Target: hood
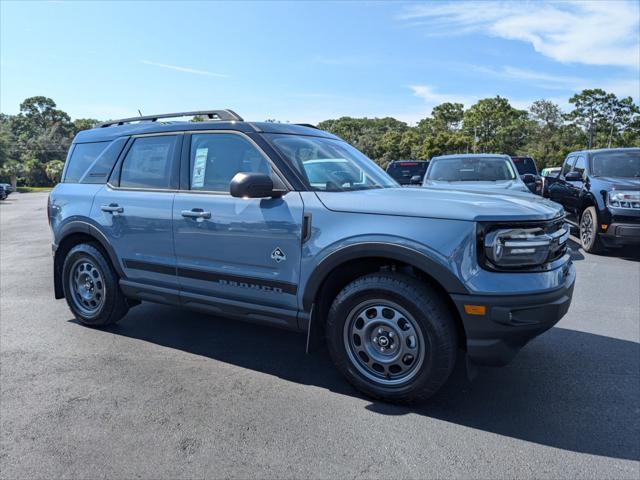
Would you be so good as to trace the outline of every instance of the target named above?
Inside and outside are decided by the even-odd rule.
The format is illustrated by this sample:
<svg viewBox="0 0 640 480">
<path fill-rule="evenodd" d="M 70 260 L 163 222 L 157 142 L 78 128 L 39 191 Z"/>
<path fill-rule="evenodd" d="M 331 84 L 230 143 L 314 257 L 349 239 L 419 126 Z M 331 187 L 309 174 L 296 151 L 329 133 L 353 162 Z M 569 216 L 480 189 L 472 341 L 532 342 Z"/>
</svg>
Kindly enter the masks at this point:
<svg viewBox="0 0 640 480">
<path fill-rule="evenodd" d="M 611 189 L 618 190 L 636 190 L 640 189 L 640 178 L 635 178 L 631 177 L 627 178 L 623 177 L 591 177 L 592 183 L 598 182 L 604 185 L 604 184 Z"/>
<path fill-rule="evenodd" d="M 437 188 L 443 188 L 449 190 L 480 191 L 488 191 L 503 190 L 529 192 L 528 188 L 522 181 L 516 180 L 484 181 L 463 181 L 449 182 L 443 181 L 425 180 L 424 185 L 426 187 Z"/>
<path fill-rule="evenodd" d="M 361 213 L 446 219 L 472 221 L 520 221 L 553 219 L 563 214 L 563 207 L 559 204 L 530 193 L 497 191 L 475 192 L 437 188 L 422 187 L 424 188 L 386 188 L 345 192 L 316 192 L 319 199 L 329 210 L 341 212 Z"/>
</svg>

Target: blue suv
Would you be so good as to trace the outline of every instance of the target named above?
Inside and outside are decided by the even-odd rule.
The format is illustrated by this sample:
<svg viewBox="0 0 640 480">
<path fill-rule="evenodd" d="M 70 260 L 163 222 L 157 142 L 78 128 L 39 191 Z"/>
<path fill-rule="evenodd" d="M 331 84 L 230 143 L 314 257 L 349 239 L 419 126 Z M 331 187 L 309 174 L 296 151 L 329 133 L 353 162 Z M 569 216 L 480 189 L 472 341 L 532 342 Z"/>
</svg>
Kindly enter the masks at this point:
<svg viewBox="0 0 640 480">
<path fill-rule="evenodd" d="M 473 362 L 497 365 L 506 363 L 531 339 L 554 325 L 569 310 L 576 273 L 567 250 L 568 231 L 562 206 L 540 197 L 526 201 L 505 193 L 402 188 L 372 161 L 335 135 L 304 125 L 246 122 L 231 110 L 212 110 L 118 120 L 79 133 L 73 141 L 60 184 L 51 192 L 48 209 L 53 236 L 55 298 L 65 298 L 75 317 L 85 325 L 100 327 L 115 323 L 141 301 L 185 306 L 216 314 L 306 332 L 308 346 L 325 339 L 334 364 L 356 388 L 373 397 L 398 402 L 422 400 L 434 394 L 449 377 L 460 350 Z M 195 115 L 206 118 L 201 122 L 178 122 L 165 119 Z"/>
</svg>

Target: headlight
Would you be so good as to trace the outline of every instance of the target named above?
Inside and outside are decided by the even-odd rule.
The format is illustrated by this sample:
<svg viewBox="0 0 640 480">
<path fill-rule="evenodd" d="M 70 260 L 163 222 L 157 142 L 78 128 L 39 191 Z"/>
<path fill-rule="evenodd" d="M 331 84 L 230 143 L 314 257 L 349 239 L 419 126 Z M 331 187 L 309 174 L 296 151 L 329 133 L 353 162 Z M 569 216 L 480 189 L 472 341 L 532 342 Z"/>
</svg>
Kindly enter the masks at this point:
<svg viewBox="0 0 640 480">
<path fill-rule="evenodd" d="M 608 205 L 615 208 L 634 209 L 640 209 L 640 191 L 609 191 L 608 194 Z"/>
<path fill-rule="evenodd" d="M 488 267 L 500 269 L 513 269 L 540 266 L 559 257 L 564 253 L 569 235 L 569 227 L 562 222 L 555 230 L 549 231 L 549 228 L 540 227 L 524 228 L 504 228 L 488 231 L 484 236 L 484 256 Z"/>
</svg>

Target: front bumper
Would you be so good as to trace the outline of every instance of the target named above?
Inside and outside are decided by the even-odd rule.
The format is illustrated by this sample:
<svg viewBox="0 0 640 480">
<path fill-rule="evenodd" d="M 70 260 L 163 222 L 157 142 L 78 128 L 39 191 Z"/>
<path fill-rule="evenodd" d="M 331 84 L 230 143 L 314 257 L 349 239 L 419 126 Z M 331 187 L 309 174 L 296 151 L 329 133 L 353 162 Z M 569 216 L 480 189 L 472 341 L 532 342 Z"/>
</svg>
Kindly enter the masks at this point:
<svg viewBox="0 0 640 480">
<path fill-rule="evenodd" d="M 487 365 L 506 365 L 525 344 L 557 323 L 567 312 L 571 302 L 576 274 L 573 264 L 567 264 L 563 286 L 553 291 L 537 294 L 525 294 L 498 296 L 492 295 L 451 295 L 463 321 L 467 340 L 467 354 L 469 359 L 475 363 Z M 472 315 L 465 312 L 464 305 L 481 305 L 486 307 L 486 313 L 482 315 Z"/>
<path fill-rule="evenodd" d="M 640 244 L 640 223 L 612 223 L 607 229 L 606 233 L 601 233 L 600 236 L 605 245 L 613 245 L 611 246 L 620 245 L 627 245 Z"/>
</svg>

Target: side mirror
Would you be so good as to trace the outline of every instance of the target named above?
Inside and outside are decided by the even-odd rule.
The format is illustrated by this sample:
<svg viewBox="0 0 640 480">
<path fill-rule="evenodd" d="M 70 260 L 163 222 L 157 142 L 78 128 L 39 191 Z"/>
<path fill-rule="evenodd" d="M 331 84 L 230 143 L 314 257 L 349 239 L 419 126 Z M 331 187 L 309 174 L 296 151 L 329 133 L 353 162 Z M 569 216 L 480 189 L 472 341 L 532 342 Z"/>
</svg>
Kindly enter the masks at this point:
<svg viewBox="0 0 640 480">
<path fill-rule="evenodd" d="M 583 177 L 581 173 L 576 171 L 570 171 L 572 172 L 568 172 L 565 176 L 565 180 L 568 181 L 582 181 Z"/>
<path fill-rule="evenodd" d="M 419 175 L 415 175 L 411 177 L 410 182 L 411 185 L 420 185 L 422 182 L 422 177 Z"/>
<path fill-rule="evenodd" d="M 526 183 L 532 183 L 536 181 L 535 175 L 529 173 L 527 174 L 522 175 L 522 180 Z"/>
<path fill-rule="evenodd" d="M 273 181 L 270 176 L 262 173 L 251 173 L 239 172 L 231 180 L 229 189 L 231 196 L 238 198 L 265 198 L 280 197 L 284 192 L 278 190 L 274 190 L 274 186 Z"/>
</svg>

